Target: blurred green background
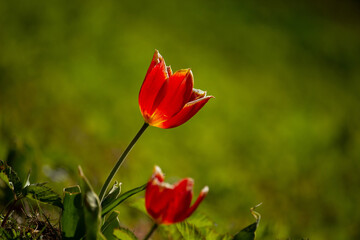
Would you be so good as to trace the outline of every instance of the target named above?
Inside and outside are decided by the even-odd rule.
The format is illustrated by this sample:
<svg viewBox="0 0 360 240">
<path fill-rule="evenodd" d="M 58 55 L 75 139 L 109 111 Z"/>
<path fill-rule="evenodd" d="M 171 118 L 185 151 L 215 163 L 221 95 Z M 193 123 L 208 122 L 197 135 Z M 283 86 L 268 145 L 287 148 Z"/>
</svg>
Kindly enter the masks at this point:
<svg viewBox="0 0 360 240">
<path fill-rule="evenodd" d="M 299 239 L 304 236 L 313 239 L 360 239 L 360 210 L 358 206 L 360 198 L 360 27 L 360 4 L 355 1 L 329 1 L 270 2 L 250 1 L 60 1 L 0 1 L 0 159 L 8 158 L 23 176 L 31 168 L 33 181 L 48 181 L 60 194 L 63 187 L 78 183 L 77 165 L 81 165 L 94 187 L 98 190 L 118 157 L 143 123 L 137 101 L 138 93 L 155 49 L 159 50 L 173 70 L 191 67 L 195 78 L 195 86 L 215 96 L 193 119 L 178 128 L 167 130 L 152 127 L 147 130 L 135 147 L 117 175 L 125 191 L 148 181 L 155 163 L 162 168 L 170 182 L 189 176 L 195 179 L 195 196 L 205 184 L 211 188 L 209 194 L 198 210 L 204 212 L 218 224 L 219 231 L 234 232 L 255 221 L 249 213 L 250 207 L 263 202 L 259 210 L 263 217 L 257 232 L 258 239 Z M 135 220 L 132 211 L 120 206 L 123 217 L 122 222 L 136 232 L 149 227 L 150 221 L 142 214 Z"/>
</svg>

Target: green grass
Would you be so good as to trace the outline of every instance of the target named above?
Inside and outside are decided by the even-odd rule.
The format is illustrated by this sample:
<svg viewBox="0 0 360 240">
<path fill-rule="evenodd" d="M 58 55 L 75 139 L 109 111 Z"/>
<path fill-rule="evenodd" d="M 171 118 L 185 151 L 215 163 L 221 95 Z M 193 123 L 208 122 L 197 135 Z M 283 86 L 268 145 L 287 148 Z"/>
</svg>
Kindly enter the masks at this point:
<svg viewBox="0 0 360 240">
<path fill-rule="evenodd" d="M 158 49 L 173 70 L 191 67 L 195 78 L 195 86 L 215 96 L 194 118 L 182 126 L 169 130 L 149 128 L 132 151 L 117 176 L 125 191 L 141 185 L 149 179 L 154 164 L 161 166 L 170 182 L 189 176 L 195 178 L 195 196 L 205 184 L 211 188 L 209 194 L 198 210 L 206 213 L 224 229 L 233 233 L 253 222 L 249 209 L 260 202 L 262 218 L 257 234 L 259 239 L 281 239 L 307 237 L 311 239 L 357 239 L 360 235 L 356 223 L 360 221 L 360 213 L 357 205 L 360 195 L 356 189 L 359 181 L 360 107 L 360 30 L 358 4 L 354 2 L 336 3 L 245 3 L 237 1 L 174 1 L 130 2 L 110 1 L 102 3 L 93 0 L 86 3 L 57 1 L 47 2 L 5 1 L 0 3 L 0 159 L 6 159 L 11 148 L 13 163 L 23 177 L 31 167 L 33 181 L 49 181 L 51 186 L 60 193 L 64 187 L 79 182 L 76 165 L 81 165 L 92 184 L 98 191 L 117 158 L 143 123 L 137 101 L 138 93 L 151 59 L 154 49 Z M 132 212 L 124 208 L 124 223 L 135 224 L 131 218 Z M 5 195 L 0 192 L 2 206 L 6 203 Z"/>
</svg>

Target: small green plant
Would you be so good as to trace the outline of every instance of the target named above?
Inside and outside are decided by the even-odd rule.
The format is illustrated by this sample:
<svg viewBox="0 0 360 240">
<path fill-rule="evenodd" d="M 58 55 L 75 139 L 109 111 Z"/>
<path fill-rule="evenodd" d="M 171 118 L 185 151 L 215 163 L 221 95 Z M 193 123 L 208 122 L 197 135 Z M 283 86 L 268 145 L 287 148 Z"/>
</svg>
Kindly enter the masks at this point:
<svg viewBox="0 0 360 240">
<path fill-rule="evenodd" d="M 8 165 L 4 161 L 0 160 L 0 177 L 10 189 L 12 194 L 12 199 L 8 204 L 5 214 L 1 213 L 1 219 L 2 217 L 0 236 L 5 239 L 32 239 L 37 238 L 41 235 L 46 235 L 50 236 L 55 240 L 57 235 L 60 237 L 59 231 L 54 229 L 44 214 L 43 217 L 39 217 L 40 213 L 33 209 L 32 213 L 26 213 L 24 205 L 33 206 L 28 202 L 33 200 L 38 203 L 50 204 L 60 209 L 63 208 L 62 200 L 58 194 L 45 185 L 47 183 L 30 183 L 30 173 L 25 181 L 21 181 L 16 172 Z M 17 205 L 20 205 L 24 211 L 25 217 L 23 217 L 23 223 L 18 223 L 15 218 L 10 217 L 14 209 Z"/>
<path fill-rule="evenodd" d="M 121 194 L 121 184 L 115 182 L 109 192 L 106 194 L 101 204 L 98 196 L 94 191 L 89 181 L 79 166 L 80 185 L 65 188 L 63 199 L 43 183 L 37 183 L 31 184 L 28 178 L 23 184 L 13 169 L 4 162 L 0 160 L 0 177 L 11 190 L 13 197 L 6 210 L 5 214 L 1 214 L 1 226 L 0 233 L 1 239 L 96 239 L 126 239 L 133 240 L 137 238 L 131 230 L 127 229 L 120 225 L 119 216 L 119 212 L 113 210 L 118 206 L 132 196 L 146 189 L 146 184 Z M 160 233 L 165 236 L 172 236 L 172 239 L 205 239 L 228 240 L 251 240 L 255 239 L 255 233 L 261 216 L 252 208 L 251 211 L 257 221 L 242 230 L 234 236 L 227 234 L 220 234 L 216 232 L 215 224 L 207 217 L 200 213 L 194 214 L 191 218 L 176 224 L 159 226 Z M 38 211 L 27 212 L 25 205 L 24 200 L 34 201 L 38 203 L 49 204 L 61 210 L 61 215 L 60 222 L 58 227 L 50 223 L 49 219 Z M 23 211 L 22 224 L 19 224 L 15 217 L 10 217 L 19 202 Z M 146 214 L 144 199 L 140 199 L 131 206 Z"/>
</svg>

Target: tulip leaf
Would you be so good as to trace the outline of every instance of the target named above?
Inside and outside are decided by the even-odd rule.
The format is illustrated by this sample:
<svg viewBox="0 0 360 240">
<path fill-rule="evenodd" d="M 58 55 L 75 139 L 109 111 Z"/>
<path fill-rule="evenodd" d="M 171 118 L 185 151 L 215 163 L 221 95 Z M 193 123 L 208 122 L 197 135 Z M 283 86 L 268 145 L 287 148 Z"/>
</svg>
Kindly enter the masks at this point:
<svg viewBox="0 0 360 240">
<path fill-rule="evenodd" d="M 114 230 L 113 235 L 117 238 L 115 239 L 124 240 L 138 240 L 138 239 L 134 234 L 133 232 L 128 229 L 122 228 L 118 228 Z"/>
<path fill-rule="evenodd" d="M 140 192 L 146 189 L 146 185 L 148 184 L 145 184 L 141 186 L 128 191 L 122 194 L 111 202 L 106 205 L 103 206 L 102 212 L 102 216 L 106 215 L 106 214 L 112 210 L 124 201 L 135 194 Z"/>
<path fill-rule="evenodd" d="M 106 218 L 106 219 L 102 227 L 101 226 L 101 231 L 106 238 L 108 240 L 114 240 L 118 239 L 114 236 L 114 230 L 121 227 L 120 224 L 118 217 L 118 212 L 114 211 Z"/>
<path fill-rule="evenodd" d="M 85 230 L 84 213 L 80 188 L 77 184 L 76 186 L 65 188 L 64 191 L 63 210 L 61 218 L 61 223 L 62 235 L 63 239 L 69 239 L 67 240 L 74 239 L 72 240 L 79 239 L 85 234 Z"/>
<path fill-rule="evenodd" d="M 4 162 L 5 161 L 0 160 L 0 177 L 5 183 L 12 191 L 15 195 L 15 196 L 20 197 L 20 196 L 22 192 L 23 185 L 20 179 L 15 171 L 8 165 Z"/>
<path fill-rule="evenodd" d="M 61 200 L 60 196 L 56 193 L 50 188 L 44 185 L 47 183 L 39 183 L 37 184 L 31 184 L 25 187 L 22 192 L 23 192 L 23 196 L 30 198 L 31 198 L 40 202 L 53 205 L 58 207 L 63 208 L 62 200 Z"/>
<path fill-rule="evenodd" d="M 261 218 L 261 216 L 257 211 L 256 213 L 255 208 L 261 205 L 261 203 L 256 206 L 250 209 L 251 213 L 254 217 L 256 220 L 257 221 L 253 223 L 243 229 L 234 236 L 233 240 L 254 240 L 255 238 L 255 231 L 256 231 Z"/>
<path fill-rule="evenodd" d="M 115 182 L 110 190 L 107 195 L 106 195 L 101 203 L 102 208 L 103 208 L 109 205 L 118 198 L 121 192 L 121 183 L 118 183 L 116 180 Z"/>
<path fill-rule="evenodd" d="M 100 201 L 97 195 L 94 191 L 90 183 L 84 174 L 80 166 L 79 167 L 79 172 L 81 179 L 82 198 L 84 206 L 84 215 L 86 234 L 86 239 L 97 239 L 103 237 L 100 231 L 101 217 L 101 208 Z"/>
</svg>

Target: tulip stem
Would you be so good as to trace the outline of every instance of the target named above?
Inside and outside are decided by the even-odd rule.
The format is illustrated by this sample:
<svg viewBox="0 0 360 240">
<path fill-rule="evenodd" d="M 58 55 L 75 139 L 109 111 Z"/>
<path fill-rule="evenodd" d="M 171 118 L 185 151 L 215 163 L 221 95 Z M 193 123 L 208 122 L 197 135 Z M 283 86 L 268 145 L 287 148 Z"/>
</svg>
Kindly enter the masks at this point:
<svg viewBox="0 0 360 240">
<path fill-rule="evenodd" d="M 111 171 L 104 184 L 101 189 L 99 196 L 100 201 L 102 202 L 104 198 L 106 192 L 108 188 L 110 183 L 113 179 L 115 175 L 120 167 L 122 163 L 137 141 L 149 125 L 149 124 L 145 122 L 136 135 L 127 147 L 123 153 L 120 157 L 113 169 Z"/>
<path fill-rule="evenodd" d="M 148 240 L 156 229 L 157 229 L 159 225 L 155 223 L 152 227 L 149 232 L 145 237 L 144 240 Z"/>
</svg>

